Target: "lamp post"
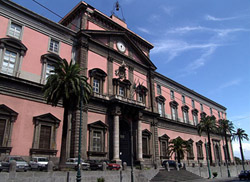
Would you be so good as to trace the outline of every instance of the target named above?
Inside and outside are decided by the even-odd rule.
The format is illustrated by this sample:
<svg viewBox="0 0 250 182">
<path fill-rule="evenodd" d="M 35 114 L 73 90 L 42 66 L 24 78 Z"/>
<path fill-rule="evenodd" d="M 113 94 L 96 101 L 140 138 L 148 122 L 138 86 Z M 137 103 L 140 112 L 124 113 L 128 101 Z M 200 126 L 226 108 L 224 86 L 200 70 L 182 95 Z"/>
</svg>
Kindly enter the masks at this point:
<svg viewBox="0 0 250 182">
<path fill-rule="evenodd" d="M 207 162 L 208 169 L 209 177 L 208 176 L 209 180 L 211 177 L 211 173 L 209 161 L 209 157 L 208 152 L 206 138 L 205 140 L 205 146 L 206 150 Z"/>
<path fill-rule="evenodd" d="M 131 122 L 130 130 L 131 142 L 131 182 L 134 182 L 134 178 L 133 165 L 133 140 L 132 125 L 132 120 Z"/>
<path fill-rule="evenodd" d="M 78 163 L 77 167 L 78 167 L 76 179 L 77 182 L 81 182 L 81 138 L 82 122 L 82 93 L 83 89 L 82 88 L 82 83 L 80 86 L 81 91 L 79 92 L 81 93 L 80 97 L 80 101 L 79 105 L 80 109 L 80 119 L 79 134 L 79 138 L 78 153 Z"/>
</svg>

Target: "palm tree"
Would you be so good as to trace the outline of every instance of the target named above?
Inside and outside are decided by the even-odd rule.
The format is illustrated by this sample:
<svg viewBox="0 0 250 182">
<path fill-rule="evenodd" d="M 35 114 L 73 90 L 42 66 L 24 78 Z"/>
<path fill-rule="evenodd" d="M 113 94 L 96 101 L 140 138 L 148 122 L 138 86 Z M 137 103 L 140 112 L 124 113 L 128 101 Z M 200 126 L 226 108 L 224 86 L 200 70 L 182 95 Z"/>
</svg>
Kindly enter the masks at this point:
<svg viewBox="0 0 250 182">
<path fill-rule="evenodd" d="M 241 155 L 242 161 L 243 170 L 245 170 L 244 163 L 244 156 L 242 148 L 242 144 L 241 141 L 245 139 L 246 140 L 248 141 L 249 140 L 248 135 L 244 132 L 246 131 L 240 128 L 238 128 L 236 132 L 233 133 L 233 139 L 236 140 L 236 139 L 239 140 L 240 148 Z"/>
<path fill-rule="evenodd" d="M 207 134 L 208 142 L 208 149 L 210 162 L 212 165 L 212 156 L 211 147 L 210 134 L 216 131 L 217 128 L 216 123 L 216 118 L 213 116 L 204 116 L 206 117 L 202 117 L 200 122 L 197 126 L 197 130 L 199 135 L 201 136 L 202 132 L 205 132 Z"/>
<path fill-rule="evenodd" d="M 63 124 L 63 128 L 61 142 L 60 162 L 59 163 L 60 166 L 64 165 L 66 161 L 66 144 L 68 124 L 68 116 L 74 111 L 76 111 L 81 98 L 84 104 L 88 103 L 92 90 L 92 89 L 88 82 L 87 83 L 87 78 L 80 74 L 81 70 L 78 64 L 73 64 L 71 60 L 69 65 L 65 58 L 61 61 L 59 61 L 54 65 L 55 69 L 50 73 L 52 73 L 48 78 L 46 83 L 43 89 L 45 98 L 48 104 L 50 104 L 53 106 L 57 106 L 60 100 L 61 101 L 64 109 Z"/>
<path fill-rule="evenodd" d="M 224 119 L 220 119 L 218 122 L 218 127 L 219 133 L 221 133 L 225 140 L 226 144 L 226 152 L 227 160 L 230 161 L 231 161 L 230 155 L 229 154 L 228 139 L 228 135 L 232 135 L 232 132 L 234 132 L 234 127 L 232 122 L 228 120 Z"/>
<path fill-rule="evenodd" d="M 173 139 L 169 142 L 168 151 L 170 156 L 174 155 L 172 154 L 177 154 L 177 158 L 179 164 L 180 162 L 181 156 L 184 156 L 185 153 L 190 151 L 190 146 L 188 142 L 188 141 L 183 140 L 181 137 L 176 137 L 178 138 Z"/>
</svg>

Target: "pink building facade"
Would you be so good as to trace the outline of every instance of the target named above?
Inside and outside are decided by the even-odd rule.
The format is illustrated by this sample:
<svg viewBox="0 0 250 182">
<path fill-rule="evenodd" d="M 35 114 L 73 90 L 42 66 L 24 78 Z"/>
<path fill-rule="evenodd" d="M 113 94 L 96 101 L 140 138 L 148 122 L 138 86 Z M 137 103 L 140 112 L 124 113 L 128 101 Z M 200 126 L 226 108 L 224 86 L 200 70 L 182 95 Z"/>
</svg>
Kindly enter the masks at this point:
<svg viewBox="0 0 250 182">
<path fill-rule="evenodd" d="M 131 164 L 131 150 L 133 154 L 133 161 L 140 164 L 151 165 L 170 158 L 174 159 L 175 156 L 168 156 L 167 148 L 170 140 L 179 137 L 189 141 L 193 149 L 181 159 L 188 164 L 206 163 L 206 153 L 204 145 L 207 138 L 205 134 L 198 136 L 196 125 L 200 122 L 200 118 L 205 115 L 213 115 L 218 119 L 226 118 L 226 108 L 215 102 L 156 72 L 156 67 L 150 59 L 149 55 L 153 45 L 128 29 L 126 23 L 113 15 L 109 17 L 82 1 L 58 23 L 49 20 L 7 0 L 2 0 L 0 4 L 3 10 L 0 14 L 1 27 L 0 32 L 0 157 L 7 155 L 20 155 L 28 158 L 32 156 L 48 156 L 52 158 L 58 158 L 60 152 L 63 112 L 62 106 L 54 107 L 47 104 L 43 97 L 42 88 L 54 67 L 55 62 L 62 59 L 71 60 L 79 64 L 84 69 L 83 73 L 88 79 L 93 88 L 93 95 L 87 107 L 83 110 L 82 155 L 83 159 L 106 159 L 113 160 L 119 163 L 124 162 Z M 67 157 L 77 157 L 79 144 L 78 137 L 80 111 L 76 111 L 71 117 L 69 124 L 67 140 Z M 225 161 L 225 141 L 218 135 L 212 134 L 211 140 L 213 161 L 218 164 Z M 230 146 L 230 158 L 233 162 L 233 152 Z"/>
</svg>

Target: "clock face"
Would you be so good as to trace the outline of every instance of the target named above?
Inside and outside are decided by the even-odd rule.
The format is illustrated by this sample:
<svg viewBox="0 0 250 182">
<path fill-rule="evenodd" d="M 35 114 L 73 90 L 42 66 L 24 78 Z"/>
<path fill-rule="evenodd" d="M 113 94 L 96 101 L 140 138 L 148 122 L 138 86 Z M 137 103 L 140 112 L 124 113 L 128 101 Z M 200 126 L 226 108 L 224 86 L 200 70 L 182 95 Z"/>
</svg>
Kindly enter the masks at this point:
<svg viewBox="0 0 250 182">
<path fill-rule="evenodd" d="M 117 47 L 120 52 L 124 53 L 126 50 L 126 48 L 123 42 L 119 41 L 117 43 Z"/>
</svg>

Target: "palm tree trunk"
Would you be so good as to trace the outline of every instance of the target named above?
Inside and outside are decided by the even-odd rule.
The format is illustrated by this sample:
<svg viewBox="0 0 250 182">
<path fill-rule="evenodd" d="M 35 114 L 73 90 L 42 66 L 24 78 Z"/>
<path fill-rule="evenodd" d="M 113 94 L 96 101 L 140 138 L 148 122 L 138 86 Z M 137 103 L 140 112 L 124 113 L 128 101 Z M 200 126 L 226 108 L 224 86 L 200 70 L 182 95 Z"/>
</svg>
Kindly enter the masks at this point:
<svg viewBox="0 0 250 182">
<path fill-rule="evenodd" d="M 177 151 L 177 158 L 179 164 L 180 162 L 180 153 L 181 152 Z M 178 165 L 178 164 L 177 163 L 177 165 Z"/>
<path fill-rule="evenodd" d="M 243 153 L 241 139 L 239 135 L 239 139 L 240 149 L 242 162 L 243 170 L 245 170 L 245 169 L 244 162 L 245 164 L 244 159 L 244 154 Z"/>
<path fill-rule="evenodd" d="M 209 151 L 208 149 L 209 154 L 207 155 L 209 155 L 210 163 L 211 165 L 213 161 L 212 158 L 211 145 L 210 138 L 210 134 L 211 133 L 207 132 L 208 142 L 208 147 Z"/>
<path fill-rule="evenodd" d="M 231 162 L 231 158 L 229 154 L 229 150 L 227 137 L 227 133 L 225 131 L 224 133 L 225 137 L 226 147 L 227 158 L 228 162 Z"/>
<path fill-rule="evenodd" d="M 62 135 L 61 146 L 60 157 L 59 166 L 61 166 L 65 165 L 66 161 L 66 155 L 67 137 L 68 121 L 68 116 L 69 112 L 68 108 L 64 108 L 63 126 Z"/>
</svg>

